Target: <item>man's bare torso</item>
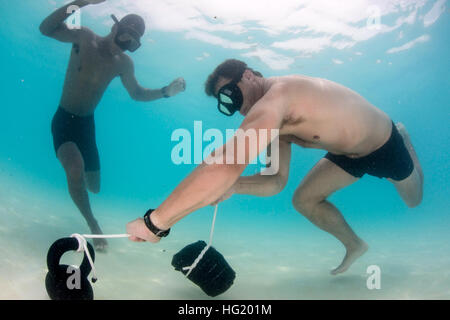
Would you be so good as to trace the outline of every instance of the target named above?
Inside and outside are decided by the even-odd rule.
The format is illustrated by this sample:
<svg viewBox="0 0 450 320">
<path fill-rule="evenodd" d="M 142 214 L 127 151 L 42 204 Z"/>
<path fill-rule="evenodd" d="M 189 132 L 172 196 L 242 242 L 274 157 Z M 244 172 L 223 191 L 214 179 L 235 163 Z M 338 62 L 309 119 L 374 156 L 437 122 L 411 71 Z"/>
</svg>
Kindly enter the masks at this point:
<svg viewBox="0 0 450 320">
<path fill-rule="evenodd" d="M 336 154 L 342 154 L 352 157 L 362 157 L 374 151 L 383 145 L 389 138 L 392 126 L 390 118 L 382 111 L 372 105 L 357 93 L 343 86 L 328 80 L 303 76 L 286 76 L 267 79 L 274 83 L 284 82 L 286 86 L 288 110 L 280 131 L 281 138 L 297 144 L 303 147 L 323 149 Z"/>
<path fill-rule="evenodd" d="M 108 86 L 113 79 L 118 76 L 123 65 L 124 54 L 120 53 L 112 54 L 106 41 L 93 33 L 89 32 L 81 39 L 79 43 L 74 44 L 72 50 L 65 80 L 63 92 L 60 103 L 61 107 L 74 114 L 82 116 L 93 114 L 105 91 Z"/>
</svg>

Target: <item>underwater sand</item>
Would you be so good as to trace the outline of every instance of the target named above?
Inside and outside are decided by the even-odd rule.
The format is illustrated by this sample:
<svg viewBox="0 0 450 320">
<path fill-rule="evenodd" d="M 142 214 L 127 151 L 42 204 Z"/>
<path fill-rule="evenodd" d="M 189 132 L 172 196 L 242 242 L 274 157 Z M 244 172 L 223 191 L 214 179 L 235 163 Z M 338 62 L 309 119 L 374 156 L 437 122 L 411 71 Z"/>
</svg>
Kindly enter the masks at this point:
<svg viewBox="0 0 450 320">
<path fill-rule="evenodd" d="M 298 218 L 299 232 L 282 232 L 269 234 L 269 228 L 244 224 L 232 227 L 226 224 L 219 209 L 213 246 L 222 253 L 237 274 L 234 285 L 226 292 L 214 299 L 450 299 L 450 243 L 446 226 L 437 225 L 434 232 L 411 229 L 401 230 L 397 233 L 386 231 L 382 227 L 365 230 L 364 235 L 370 247 L 368 252 L 343 275 L 331 276 L 328 271 L 338 265 L 344 254 L 344 249 L 337 241 Z M 28 185 L 3 172 L 0 176 L 2 182 L 0 188 L 0 299 L 48 299 L 44 284 L 46 272 L 46 254 L 50 245 L 56 240 L 74 233 L 88 233 L 88 229 L 66 193 L 42 190 L 37 184 Z M 105 254 L 97 254 L 95 263 L 99 280 L 93 285 L 95 299 L 211 299 L 170 265 L 172 256 L 186 245 L 201 239 L 207 241 L 213 210 L 211 215 L 202 219 L 203 223 L 194 225 L 189 219 L 175 227 L 171 236 L 156 244 L 130 242 L 126 239 L 109 239 L 109 251 Z M 104 233 L 125 233 L 125 223 L 137 217 L 138 208 L 128 205 L 119 205 L 93 199 L 98 220 L 103 224 Z M 381 289 L 370 290 L 366 288 L 367 266 L 377 264 L 381 269 Z M 78 264 L 83 257 L 78 253 L 66 253 L 62 259 L 63 263 Z"/>
</svg>

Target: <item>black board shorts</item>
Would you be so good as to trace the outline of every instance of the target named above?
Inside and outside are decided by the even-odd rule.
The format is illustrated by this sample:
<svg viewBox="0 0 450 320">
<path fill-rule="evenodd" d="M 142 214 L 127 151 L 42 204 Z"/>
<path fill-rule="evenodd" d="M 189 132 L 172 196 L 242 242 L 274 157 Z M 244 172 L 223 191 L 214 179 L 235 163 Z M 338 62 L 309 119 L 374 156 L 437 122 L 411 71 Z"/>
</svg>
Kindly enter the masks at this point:
<svg viewBox="0 0 450 320">
<path fill-rule="evenodd" d="M 84 168 L 86 172 L 91 171 L 100 171 L 100 164 L 98 150 L 96 143 L 95 130 L 95 124 L 93 115 L 81 117 L 68 112 L 62 108 L 59 107 L 54 116 L 52 122 L 51 127 L 55 152 L 56 153 L 61 145 L 67 142 L 72 142 L 76 144 L 84 160 Z"/>
<path fill-rule="evenodd" d="M 410 176 L 414 168 L 414 164 L 401 136 L 393 122 L 391 135 L 387 142 L 381 147 L 370 154 L 360 158 L 352 158 L 342 155 L 337 155 L 330 153 L 325 154 L 325 158 L 331 161 L 354 177 L 360 178 L 367 173 L 367 174 L 381 178 L 389 178 L 396 181 L 400 181 Z"/>
</svg>

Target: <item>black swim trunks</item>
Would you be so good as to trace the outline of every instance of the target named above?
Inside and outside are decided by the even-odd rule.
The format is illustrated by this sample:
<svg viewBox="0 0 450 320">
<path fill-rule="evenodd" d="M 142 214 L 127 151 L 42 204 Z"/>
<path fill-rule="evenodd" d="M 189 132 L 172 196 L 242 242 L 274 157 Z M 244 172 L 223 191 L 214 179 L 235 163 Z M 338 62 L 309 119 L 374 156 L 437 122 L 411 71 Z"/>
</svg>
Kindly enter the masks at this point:
<svg viewBox="0 0 450 320">
<path fill-rule="evenodd" d="M 367 173 L 367 174 L 381 178 L 390 178 L 396 181 L 400 181 L 408 177 L 412 172 L 414 168 L 414 165 L 409 153 L 405 146 L 403 139 L 392 121 L 392 132 L 390 138 L 383 146 L 366 156 L 359 158 L 352 158 L 342 155 L 336 155 L 328 152 L 325 157 L 347 172 L 355 177 L 360 178 Z"/>
<path fill-rule="evenodd" d="M 76 144 L 84 160 L 85 171 L 100 171 L 100 164 L 98 151 L 96 143 L 94 115 L 82 117 L 72 114 L 60 107 L 59 107 L 53 118 L 51 126 L 55 151 L 56 153 L 61 145 L 67 142 L 72 142 Z"/>
</svg>

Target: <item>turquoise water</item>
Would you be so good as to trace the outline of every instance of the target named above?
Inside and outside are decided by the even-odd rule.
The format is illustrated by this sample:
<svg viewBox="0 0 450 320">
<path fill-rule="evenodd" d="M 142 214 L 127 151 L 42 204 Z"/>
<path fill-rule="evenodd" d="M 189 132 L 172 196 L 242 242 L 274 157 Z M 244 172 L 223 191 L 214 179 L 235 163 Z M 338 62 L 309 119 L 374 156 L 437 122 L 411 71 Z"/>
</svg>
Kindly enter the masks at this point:
<svg viewBox="0 0 450 320">
<path fill-rule="evenodd" d="M 296 25 L 295 12 L 303 12 L 291 1 L 282 1 L 274 8 L 264 1 L 250 1 L 241 8 L 233 1 L 226 7 L 218 1 L 151 2 L 109 0 L 103 4 L 82 9 L 82 24 L 105 36 L 112 25 L 108 14 L 138 13 L 145 17 L 148 25 L 142 48 L 132 55 L 136 68 L 136 77 L 144 87 L 160 88 L 179 76 L 186 78 L 187 90 L 175 97 L 147 103 L 132 102 L 118 78 L 111 83 L 95 114 L 102 171 L 102 191 L 97 195 L 91 195 L 92 208 L 105 233 L 124 233 L 126 223 L 142 215 L 148 208 L 158 206 L 196 165 L 175 165 L 171 160 L 172 132 L 181 127 L 193 132 L 194 121 L 203 121 L 203 128 L 225 129 L 238 127 L 243 117 L 224 118 L 217 111 L 215 101 L 204 94 L 203 83 L 215 67 L 227 58 L 239 58 L 266 76 L 302 74 L 330 79 L 352 88 L 395 120 L 405 124 L 420 159 L 425 176 L 424 197 L 420 207 L 408 209 L 389 182 L 369 176 L 330 197 L 357 234 L 369 244 L 370 250 L 344 274 L 336 277 L 330 276 L 328 271 L 340 263 L 345 251 L 339 242 L 307 221 L 291 205 L 292 193 L 309 170 L 326 152 L 294 147 L 288 184 L 281 194 L 268 198 L 237 195 L 219 206 L 213 244 L 226 258 L 237 274 L 234 286 L 217 299 L 450 299 L 449 166 L 449 50 L 448 31 L 450 27 L 448 3 L 444 1 L 357 1 L 334 8 L 326 2 L 297 1 L 309 13 Z M 65 1 L 0 1 L 1 71 L 2 107 L 0 147 L 0 299 L 48 299 L 44 286 L 46 252 L 53 241 L 76 232 L 90 232 L 68 195 L 64 173 L 54 154 L 50 129 L 51 119 L 58 105 L 71 46 L 43 37 L 38 30 L 40 22 Z M 97 256 L 96 265 L 100 279 L 94 286 L 96 299 L 202 299 L 209 298 L 170 266 L 172 256 L 186 245 L 200 239 L 207 241 L 214 208 L 208 206 L 192 214 L 175 225 L 170 236 L 157 244 L 137 244 L 124 239 L 109 240 L 109 253 Z M 364 33 L 366 7 L 377 4 L 381 9 L 382 32 Z M 381 290 L 370 290 L 366 287 L 367 269 L 372 264 L 381 268 Z M 286 41 L 301 37 L 311 38 L 307 45 L 292 46 Z M 349 37 L 349 27 L 356 34 Z M 254 166 L 245 172 L 253 173 Z"/>
</svg>

